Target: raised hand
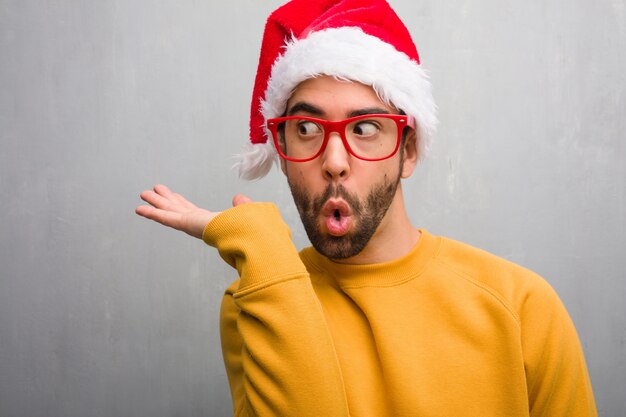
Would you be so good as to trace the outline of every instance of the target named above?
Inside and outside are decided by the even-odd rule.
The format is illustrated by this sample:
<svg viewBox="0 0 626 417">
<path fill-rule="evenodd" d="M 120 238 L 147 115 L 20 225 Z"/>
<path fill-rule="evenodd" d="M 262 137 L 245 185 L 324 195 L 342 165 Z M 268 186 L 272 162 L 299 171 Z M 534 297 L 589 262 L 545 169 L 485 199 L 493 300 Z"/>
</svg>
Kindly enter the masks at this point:
<svg viewBox="0 0 626 417">
<path fill-rule="evenodd" d="M 151 205 L 142 205 L 136 208 L 135 212 L 139 215 L 155 221 L 166 226 L 182 231 L 194 237 L 201 239 L 204 229 L 209 222 L 221 212 L 212 212 L 196 206 L 181 195 L 173 192 L 168 187 L 159 184 L 155 186 L 153 190 L 145 190 L 140 194 L 140 198 Z M 242 204 L 252 201 L 243 195 L 238 195 L 233 198 L 233 206 Z"/>
</svg>

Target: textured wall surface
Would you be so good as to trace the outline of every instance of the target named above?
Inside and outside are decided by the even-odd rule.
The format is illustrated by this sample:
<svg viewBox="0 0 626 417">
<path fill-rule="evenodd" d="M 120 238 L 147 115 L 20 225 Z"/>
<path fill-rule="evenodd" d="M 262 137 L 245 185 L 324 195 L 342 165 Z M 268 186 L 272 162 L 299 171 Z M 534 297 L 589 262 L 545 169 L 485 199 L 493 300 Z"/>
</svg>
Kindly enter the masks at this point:
<svg viewBox="0 0 626 417">
<path fill-rule="evenodd" d="M 228 2 L 117 0 L 103 2 L 0 0 L 0 417 L 191 416 L 230 416 L 230 399 L 220 353 L 218 315 L 221 294 L 235 274 L 212 249 L 180 233 L 162 228 L 134 215 L 140 191 L 160 181 L 213 210 L 227 208 L 234 192 L 245 192 L 255 199 L 276 202 L 293 230 L 299 248 L 307 243 L 283 176 L 276 170 L 261 182 L 242 183 L 231 169 L 232 157 L 246 141 L 249 103 L 265 16 L 281 2 L 246 0 Z M 408 25 L 434 84 L 441 122 L 432 154 L 403 185 L 414 225 L 479 246 L 537 271 L 555 287 L 572 315 L 585 350 L 601 416 L 626 416 L 626 260 L 625 254 L 626 8 L 625 0 L 549 0 L 532 2 L 392 0 L 392 4 Z"/>
</svg>

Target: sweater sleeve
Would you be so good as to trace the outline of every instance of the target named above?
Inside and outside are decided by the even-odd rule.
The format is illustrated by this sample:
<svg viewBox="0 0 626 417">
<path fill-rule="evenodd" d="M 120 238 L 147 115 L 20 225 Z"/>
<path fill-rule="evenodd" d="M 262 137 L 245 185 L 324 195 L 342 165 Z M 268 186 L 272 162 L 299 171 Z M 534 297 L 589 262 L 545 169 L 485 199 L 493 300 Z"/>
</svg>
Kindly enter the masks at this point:
<svg viewBox="0 0 626 417">
<path fill-rule="evenodd" d="M 582 349 L 574 326 L 565 308 L 555 292 L 547 283 L 540 281 L 537 288 L 526 296 L 521 314 L 522 336 L 531 417 L 549 416 L 554 417 L 597 417 L 597 412 L 594 397 Z"/>
<path fill-rule="evenodd" d="M 265 203 L 249 203 L 227 210 L 211 221 L 204 230 L 203 239 L 206 243 L 217 248 L 222 258 L 239 272 L 240 279 L 228 288 L 224 297 L 221 312 L 221 332 L 223 353 L 230 384 L 235 416 L 349 416 L 339 364 L 321 305 L 314 292 L 307 272 L 291 240 L 288 228 L 274 205 Z"/>
</svg>

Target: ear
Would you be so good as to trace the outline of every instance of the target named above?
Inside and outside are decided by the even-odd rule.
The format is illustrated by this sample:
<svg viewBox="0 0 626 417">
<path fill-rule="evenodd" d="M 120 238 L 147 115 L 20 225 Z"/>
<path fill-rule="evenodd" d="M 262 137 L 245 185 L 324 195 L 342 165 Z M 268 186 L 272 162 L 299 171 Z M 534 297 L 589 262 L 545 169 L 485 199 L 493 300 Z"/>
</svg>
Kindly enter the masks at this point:
<svg viewBox="0 0 626 417">
<path fill-rule="evenodd" d="M 415 168 L 419 156 L 417 148 L 417 134 L 415 129 L 411 129 L 407 135 L 402 145 L 403 147 L 403 160 L 401 170 L 401 178 L 407 178 L 411 176 Z"/>
</svg>

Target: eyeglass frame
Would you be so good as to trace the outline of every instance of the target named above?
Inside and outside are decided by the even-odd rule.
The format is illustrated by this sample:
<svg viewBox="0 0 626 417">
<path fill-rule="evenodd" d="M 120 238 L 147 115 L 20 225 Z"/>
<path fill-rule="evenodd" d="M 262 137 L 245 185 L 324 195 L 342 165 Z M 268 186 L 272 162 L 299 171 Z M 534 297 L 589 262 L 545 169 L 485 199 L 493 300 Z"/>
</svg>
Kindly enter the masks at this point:
<svg viewBox="0 0 626 417">
<path fill-rule="evenodd" d="M 338 133 L 344 146 L 350 155 L 362 160 L 373 162 L 388 159 L 394 156 L 397 152 L 400 146 L 403 132 L 405 127 L 415 129 L 415 118 L 409 115 L 397 114 L 365 114 L 338 121 L 331 121 L 323 119 L 301 116 L 289 116 L 267 119 L 266 126 L 271 132 L 275 146 L 280 156 L 284 159 L 293 162 L 307 162 L 315 159 L 323 153 L 327 145 L 332 132 Z M 371 118 L 380 117 L 395 120 L 398 134 L 394 150 L 387 156 L 379 158 L 368 158 L 357 155 L 350 146 L 346 137 L 346 126 L 351 123 L 358 120 Z M 321 125 L 324 131 L 324 136 L 323 141 L 318 152 L 312 157 L 303 159 L 290 157 L 284 154 L 281 149 L 278 138 L 278 127 L 283 122 L 296 119 L 310 121 Z"/>
</svg>

